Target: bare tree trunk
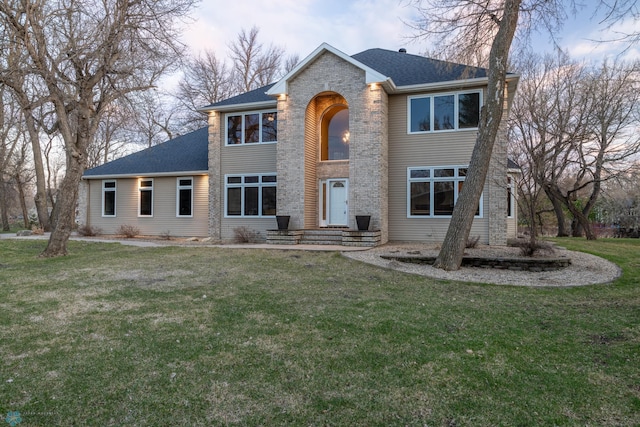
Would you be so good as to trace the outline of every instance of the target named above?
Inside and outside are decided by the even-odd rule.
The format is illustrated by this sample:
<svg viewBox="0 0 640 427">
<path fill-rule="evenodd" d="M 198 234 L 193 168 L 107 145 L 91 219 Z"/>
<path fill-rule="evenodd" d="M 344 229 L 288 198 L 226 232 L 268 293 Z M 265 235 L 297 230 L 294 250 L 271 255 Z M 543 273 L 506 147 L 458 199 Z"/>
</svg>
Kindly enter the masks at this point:
<svg viewBox="0 0 640 427">
<path fill-rule="evenodd" d="M 78 196 L 78 187 L 85 169 L 87 148 L 89 144 L 90 135 L 94 135 L 97 122 L 90 119 L 89 112 L 92 106 L 88 100 L 80 104 L 80 114 L 82 118 L 78 121 L 75 138 L 67 133 L 63 132 L 66 137 L 65 144 L 67 148 L 66 172 L 57 194 L 56 203 L 53 210 L 51 221 L 54 225 L 47 247 L 40 255 L 40 257 L 55 257 L 67 254 L 67 243 L 75 223 L 75 212 Z"/>
<path fill-rule="evenodd" d="M 29 227 L 28 209 L 27 208 L 24 188 L 24 184 L 19 173 L 16 173 L 14 177 L 16 181 L 17 188 L 19 193 L 20 202 L 23 219 L 24 228 L 28 229 Z"/>
<path fill-rule="evenodd" d="M 10 226 L 8 214 L 8 206 L 9 204 L 7 199 L 6 184 L 4 180 L 0 179 L 0 207 L 2 227 L 2 231 L 10 231 Z"/>
<path fill-rule="evenodd" d="M 474 217 L 486 179 L 495 141 L 500 127 L 504 108 L 504 98 L 509 52 L 517 25 L 521 0 L 506 0 L 504 4 L 504 13 L 499 22 L 499 28 L 491 47 L 490 60 L 488 75 L 488 89 L 487 102 L 482 109 L 478 135 L 469 166 L 468 173 L 457 202 L 441 249 L 435 262 L 434 267 L 446 270 L 456 270 L 460 268 L 464 251 Z"/>
<path fill-rule="evenodd" d="M 47 247 L 40 255 L 42 257 L 55 257 L 67 254 L 67 242 L 73 229 L 75 216 L 68 214 L 70 210 L 64 207 L 76 205 L 78 194 L 78 185 L 84 169 L 76 161 L 67 171 L 61 185 L 57 196 L 56 207 L 54 210 L 54 222 L 56 225 L 51 234 Z M 64 209 L 64 215 L 59 213 Z"/>
<path fill-rule="evenodd" d="M 564 211 L 562 207 L 563 206 L 562 202 L 558 200 L 551 194 L 547 192 L 547 196 L 552 204 L 554 213 L 556 217 L 558 225 L 557 237 L 568 237 L 569 233 L 566 226 L 566 220 Z"/>
<path fill-rule="evenodd" d="M 38 133 L 35 122 L 30 109 L 25 112 L 25 121 L 30 138 L 34 161 L 34 168 L 36 176 L 36 187 L 35 204 L 39 222 L 44 231 L 50 231 L 50 226 L 46 187 L 46 180 L 44 170 L 44 165 L 42 159 L 42 155 Z"/>
</svg>

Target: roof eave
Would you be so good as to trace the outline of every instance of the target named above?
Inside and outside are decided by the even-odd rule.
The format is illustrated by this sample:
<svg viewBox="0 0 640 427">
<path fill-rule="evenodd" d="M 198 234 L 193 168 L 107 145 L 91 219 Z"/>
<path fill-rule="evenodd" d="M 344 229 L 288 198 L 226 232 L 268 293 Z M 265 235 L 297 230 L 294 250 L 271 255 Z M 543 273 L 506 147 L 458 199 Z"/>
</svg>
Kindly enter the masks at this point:
<svg viewBox="0 0 640 427">
<path fill-rule="evenodd" d="M 205 107 L 199 108 L 198 111 L 207 112 L 211 112 L 215 111 L 222 112 L 228 112 L 246 110 L 255 110 L 267 108 L 272 108 L 277 106 L 277 100 L 274 99 L 273 101 L 265 101 L 246 103 L 233 104 L 227 105 L 217 106 L 213 105 Z"/>
<path fill-rule="evenodd" d="M 439 82 L 416 84 L 413 85 L 397 86 L 394 91 L 389 93 L 398 94 L 434 90 L 458 88 L 464 88 L 482 85 L 486 85 L 488 82 L 488 77 L 478 77 L 480 78 L 475 78 L 455 80 L 451 80 Z M 508 74 L 506 80 L 507 82 L 516 81 L 519 79 L 519 75 L 513 74 Z"/>
<path fill-rule="evenodd" d="M 163 177 L 195 175 L 206 175 L 210 172 L 207 170 L 200 170 L 196 171 L 183 171 L 165 172 L 143 173 L 114 174 L 88 175 L 83 175 L 82 179 L 86 180 L 101 179 L 109 179 L 130 178 L 153 177 Z"/>
</svg>

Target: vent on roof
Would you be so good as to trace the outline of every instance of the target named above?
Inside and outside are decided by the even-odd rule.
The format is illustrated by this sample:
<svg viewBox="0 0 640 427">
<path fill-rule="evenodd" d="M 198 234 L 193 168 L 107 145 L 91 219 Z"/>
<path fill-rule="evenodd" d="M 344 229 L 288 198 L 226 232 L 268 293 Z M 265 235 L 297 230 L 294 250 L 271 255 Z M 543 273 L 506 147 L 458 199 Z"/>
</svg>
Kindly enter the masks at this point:
<svg viewBox="0 0 640 427">
<path fill-rule="evenodd" d="M 399 53 L 405 53 L 408 51 L 404 48 L 400 48 L 399 51 Z"/>
</svg>

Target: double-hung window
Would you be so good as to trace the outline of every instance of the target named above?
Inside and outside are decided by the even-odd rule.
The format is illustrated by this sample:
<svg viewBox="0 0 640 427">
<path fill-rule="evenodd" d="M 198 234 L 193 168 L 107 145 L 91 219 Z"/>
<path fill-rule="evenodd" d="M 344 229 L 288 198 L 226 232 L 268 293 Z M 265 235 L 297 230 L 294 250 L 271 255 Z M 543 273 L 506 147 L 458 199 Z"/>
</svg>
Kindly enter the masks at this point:
<svg viewBox="0 0 640 427">
<path fill-rule="evenodd" d="M 193 177 L 178 177 L 177 180 L 177 196 L 176 205 L 177 209 L 176 215 L 179 217 L 193 217 Z"/>
<path fill-rule="evenodd" d="M 275 216 L 276 212 L 276 192 L 277 180 L 275 174 L 254 174 L 250 175 L 225 175 L 225 215 L 229 217 L 266 217 Z"/>
<path fill-rule="evenodd" d="M 478 128 L 481 104 L 481 91 L 463 92 L 436 94 L 425 96 L 412 96 L 408 98 L 408 133 L 414 133 L 433 132 L 451 130 L 473 129 Z"/>
<path fill-rule="evenodd" d="M 106 180 L 102 182 L 102 217 L 116 217 L 116 180 Z"/>
<path fill-rule="evenodd" d="M 271 111 L 257 112 L 235 114 L 228 114 L 226 117 L 226 145 L 269 143 L 277 142 L 277 112 Z"/>
<path fill-rule="evenodd" d="M 451 216 L 460 191 L 463 185 L 467 172 L 467 166 L 446 166 L 442 167 L 416 167 L 408 168 L 407 175 L 408 183 L 407 190 L 408 208 L 408 217 L 447 217 Z M 476 212 L 476 217 L 481 217 L 482 196 Z"/>
<path fill-rule="evenodd" d="M 149 217 L 153 216 L 153 179 L 141 179 L 139 182 L 139 212 L 138 216 L 143 217 Z"/>
</svg>

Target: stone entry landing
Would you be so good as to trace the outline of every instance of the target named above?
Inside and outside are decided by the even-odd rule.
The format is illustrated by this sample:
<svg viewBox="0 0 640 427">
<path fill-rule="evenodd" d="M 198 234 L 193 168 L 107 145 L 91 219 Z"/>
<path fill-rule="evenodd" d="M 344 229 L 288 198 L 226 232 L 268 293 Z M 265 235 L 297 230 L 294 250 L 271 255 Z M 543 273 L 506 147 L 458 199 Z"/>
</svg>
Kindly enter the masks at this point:
<svg viewBox="0 0 640 427">
<path fill-rule="evenodd" d="M 321 229 L 291 230 L 267 230 L 266 237 L 267 244 L 276 244 L 291 245 L 300 244 L 323 245 L 337 245 L 359 247 L 371 247 L 378 246 L 381 241 L 381 231 L 377 230 L 371 231 L 363 231 L 335 228 Z"/>
</svg>

